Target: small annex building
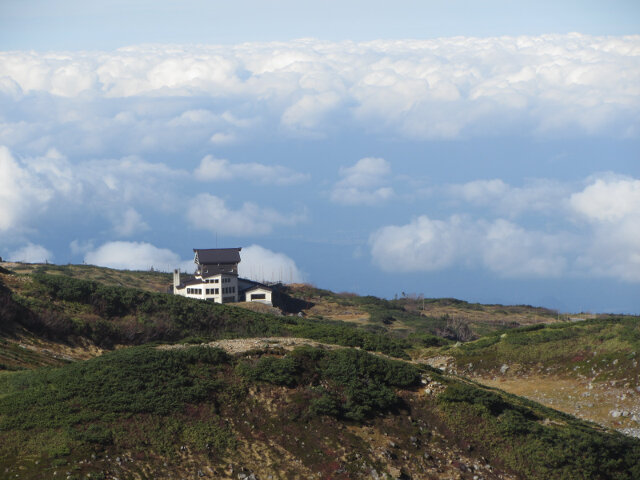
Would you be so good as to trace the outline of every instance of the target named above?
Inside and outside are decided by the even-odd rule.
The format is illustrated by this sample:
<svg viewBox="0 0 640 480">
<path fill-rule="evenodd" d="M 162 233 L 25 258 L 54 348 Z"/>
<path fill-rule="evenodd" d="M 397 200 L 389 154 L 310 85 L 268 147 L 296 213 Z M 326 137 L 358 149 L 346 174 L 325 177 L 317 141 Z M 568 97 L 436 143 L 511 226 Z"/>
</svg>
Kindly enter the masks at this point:
<svg viewBox="0 0 640 480">
<path fill-rule="evenodd" d="M 215 249 L 194 249 L 194 262 L 196 266 L 196 271 L 192 278 L 181 282 L 181 273 L 179 269 L 174 270 L 173 279 L 173 294 L 187 297 L 211 301 L 218 303 L 232 303 L 242 301 L 253 301 L 272 305 L 272 288 L 251 280 L 239 278 L 238 273 L 238 265 L 241 260 L 240 253 L 242 248 L 217 248 Z"/>
</svg>

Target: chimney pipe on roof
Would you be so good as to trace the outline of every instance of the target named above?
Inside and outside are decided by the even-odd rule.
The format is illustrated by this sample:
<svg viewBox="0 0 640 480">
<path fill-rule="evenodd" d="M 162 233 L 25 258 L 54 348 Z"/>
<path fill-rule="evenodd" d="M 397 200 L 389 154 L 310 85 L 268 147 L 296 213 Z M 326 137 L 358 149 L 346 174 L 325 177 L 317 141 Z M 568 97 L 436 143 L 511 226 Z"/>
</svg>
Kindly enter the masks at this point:
<svg viewBox="0 0 640 480">
<path fill-rule="evenodd" d="M 174 269 L 173 276 L 173 284 L 174 292 L 180 284 L 180 269 Z"/>
</svg>

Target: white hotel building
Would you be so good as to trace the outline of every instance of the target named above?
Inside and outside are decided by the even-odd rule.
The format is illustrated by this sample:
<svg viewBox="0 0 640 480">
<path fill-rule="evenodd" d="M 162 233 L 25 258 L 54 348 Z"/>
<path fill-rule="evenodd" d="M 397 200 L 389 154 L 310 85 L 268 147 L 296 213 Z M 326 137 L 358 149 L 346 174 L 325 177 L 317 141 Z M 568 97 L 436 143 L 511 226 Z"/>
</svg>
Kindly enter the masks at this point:
<svg viewBox="0 0 640 480">
<path fill-rule="evenodd" d="M 238 265 L 241 261 L 240 256 L 241 248 L 226 248 L 224 249 L 194 249 L 194 262 L 197 267 L 194 278 L 181 282 L 181 275 L 179 270 L 174 270 L 173 283 L 173 294 L 187 297 L 211 301 L 218 303 L 231 303 L 241 301 L 252 301 L 272 305 L 272 289 L 260 283 L 238 277 Z"/>
</svg>

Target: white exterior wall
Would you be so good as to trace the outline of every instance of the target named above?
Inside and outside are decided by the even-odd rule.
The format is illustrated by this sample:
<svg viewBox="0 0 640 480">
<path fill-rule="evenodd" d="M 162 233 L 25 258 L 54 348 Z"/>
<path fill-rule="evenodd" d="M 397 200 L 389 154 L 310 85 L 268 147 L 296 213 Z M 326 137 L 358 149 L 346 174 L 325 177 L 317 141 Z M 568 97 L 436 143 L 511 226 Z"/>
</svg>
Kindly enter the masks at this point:
<svg viewBox="0 0 640 480">
<path fill-rule="evenodd" d="M 216 277 L 220 277 L 220 301 L 222 304 L 222 300 L 227 297 L 233 297 L 232 302 L 238 302 L 238 280 L 237 276 L 233 275 L 229 275 L 221 274 Z"/>
<path fill-rule="evenodd" d="M 182 289 L 174 289 L 175 294 L 184 296 L 190 298 L 213 301 L 217 303 L 223 303 L 223 297 L 233 297 L 233 302 L 237 302 L 238 298 L 238 284 L 237 277 L 233 275 L 218 274 L 214 276 L 203 279 L 197 278 L 203 282 L 197 284 L 189 285 Z M 218 294 L 206 293 L 208 289 L 218 289 Z M 197 289 L 202 293 L 187 293 L 188 289 Z M 222 293 L 227 289 L 232 289 L 232 293 Z"/>
<path fill-rule="evenodd" d="M 272 291 L 270 290 L 259 287 L 257 287 L 247 291 L 245 300 L 248 302 L 257 302 L 272 305 Z M 265 294 L 265 299 L 252 299 L 252 295 L 257 294 Z"/>
</svg>

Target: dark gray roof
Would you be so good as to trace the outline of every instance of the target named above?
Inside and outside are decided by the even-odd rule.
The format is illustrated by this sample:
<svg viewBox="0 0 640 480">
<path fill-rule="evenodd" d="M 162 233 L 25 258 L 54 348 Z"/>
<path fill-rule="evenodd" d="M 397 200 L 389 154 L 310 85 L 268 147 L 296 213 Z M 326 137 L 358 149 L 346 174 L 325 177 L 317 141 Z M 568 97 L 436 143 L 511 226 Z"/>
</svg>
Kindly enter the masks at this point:
<svg viewBox="0 0 640 480">
<path fill-rule="evenodd" d="M 256 288 L 261 288 L 269 291 L 273 291 L 273 289 L 259 282 L 243 278 L 238 278 L 238 293 L 246 292 L 252 290 Z"/>
<path fill-rule="evenodd" d="M 193 249 L 195 253 L 195 262 L 200 265 L 223 264 L 236 264 L 240 262 L 240 254 L 241 248 L 224 248 L 220 249 Z"/>
<path fill-rule="evenodd" d="M 178 284 L 178 289 L 182 289 L 187 286 L 198 285 L 204 284 L 204 282 L 202 280 L 198 279 L 191 279 L 183 282 L 179 285 Z"/>
</svg>

